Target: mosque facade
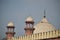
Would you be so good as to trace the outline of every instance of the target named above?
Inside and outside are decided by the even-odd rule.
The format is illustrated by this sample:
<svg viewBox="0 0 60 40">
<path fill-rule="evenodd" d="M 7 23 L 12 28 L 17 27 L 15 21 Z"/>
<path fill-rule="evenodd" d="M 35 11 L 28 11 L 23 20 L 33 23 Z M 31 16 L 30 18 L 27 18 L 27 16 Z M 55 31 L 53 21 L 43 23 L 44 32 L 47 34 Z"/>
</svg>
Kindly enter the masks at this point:
<svg viewBox="0 0 60 40">
<path fill-rule="evenodd" d="M 25 31 L 25 35 L 17 37 L 14 37 L 15 34 L 14 29 L 15 27 L 13 23 L 11 22 L 8 23 L 7 28 L 6 36 L 7 40 L 60 40 L 60 30 L 57 30 L 53 25 L 49 23 L 45 15 L 44 15 L 43 19 L 38 23 L 35 25 L 34 24 L 34 19 L 30 16 L 26 19 L 25 23 L 26 25 L 24 29 Z"/>
</svg>

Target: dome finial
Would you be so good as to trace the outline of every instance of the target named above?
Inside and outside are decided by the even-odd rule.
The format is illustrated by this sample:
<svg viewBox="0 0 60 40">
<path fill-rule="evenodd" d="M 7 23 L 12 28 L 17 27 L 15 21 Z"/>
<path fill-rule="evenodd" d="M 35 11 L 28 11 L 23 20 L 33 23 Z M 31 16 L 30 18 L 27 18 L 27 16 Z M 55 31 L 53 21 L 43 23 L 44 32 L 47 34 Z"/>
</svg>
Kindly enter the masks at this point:
<svg viewBox="0 0 60 40">
<path fill-rule="evenodd" d="M 44 19 L 46 17 L 46 13 L 44 9 Z"/>
</svg>

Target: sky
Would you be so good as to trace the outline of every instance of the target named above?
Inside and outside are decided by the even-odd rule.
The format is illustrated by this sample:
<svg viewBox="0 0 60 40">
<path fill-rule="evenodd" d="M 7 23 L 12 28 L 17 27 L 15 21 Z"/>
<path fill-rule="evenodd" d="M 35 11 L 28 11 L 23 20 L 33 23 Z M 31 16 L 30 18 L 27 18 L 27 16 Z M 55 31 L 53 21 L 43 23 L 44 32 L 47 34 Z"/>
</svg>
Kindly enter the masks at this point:
<svg viewBox="0 0 60 40">
<path fill-rule="evenodd" d="M 50 24 L 51 23 L 56 29 L 60 29 L 60 0 L 0 0 L 0 39 L 4 38 L 6 36 L 5 32 L 7 31 L 6 27 L 9 22 L 13 22 L 15 27 L 15 32 L 16 32 L 15 36 L 20 36 L 25 34 L 24 27 L 25 29 L 25 21 L 28 16 L 32 16 L 35 22 L 35 25 L 40 21 L 42 20 L 44 13 L 44 9 L 46 12 L 46 17 Z"/>
</svg>

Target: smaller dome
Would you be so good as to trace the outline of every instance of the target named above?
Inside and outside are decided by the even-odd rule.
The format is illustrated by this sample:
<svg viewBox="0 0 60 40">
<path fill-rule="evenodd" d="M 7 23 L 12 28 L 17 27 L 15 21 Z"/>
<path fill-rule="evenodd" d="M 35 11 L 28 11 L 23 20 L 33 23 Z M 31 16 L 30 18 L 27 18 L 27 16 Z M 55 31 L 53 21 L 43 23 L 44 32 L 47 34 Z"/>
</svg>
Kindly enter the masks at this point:
<svg viewBox="0 0 60 40">
<path fill-rule="evenodd" d="M 28 21 L 34 21 L 32 17 L 30 16 L 25 20 Z"/>
<path fill-rule="evenodd" d="M 14 26 L 13 22 L 9 22 L 7 26 Z"/>
</svg>

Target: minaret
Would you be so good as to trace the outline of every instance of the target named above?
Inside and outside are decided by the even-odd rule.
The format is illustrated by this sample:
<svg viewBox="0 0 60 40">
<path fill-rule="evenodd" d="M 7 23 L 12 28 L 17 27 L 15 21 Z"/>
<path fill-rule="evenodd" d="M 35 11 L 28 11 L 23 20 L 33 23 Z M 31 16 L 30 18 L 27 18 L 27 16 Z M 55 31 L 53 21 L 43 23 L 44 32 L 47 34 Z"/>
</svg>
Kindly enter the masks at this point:
<svg viewBox="0 0 60 40">
<path fill-rule="evenodd" d="M 6 35 L 7 38 L 10 38 L 14 37 L 15 31 L 14 33 L 14 28 L 15 28 L 12 22 L 9 22 L 7 26 L 7 30 Z"/>
<path fill-rule="evenodd" d="M 33 34 L 34 29 L 35 31 L 34 25 L 34 21 L 32 17 L 30 16 L 26 19 L 25 24 L 26 22 L 26 27 L 24 28 L 25 32 L 26 35 L 30 35 Z"/>
</svg>

